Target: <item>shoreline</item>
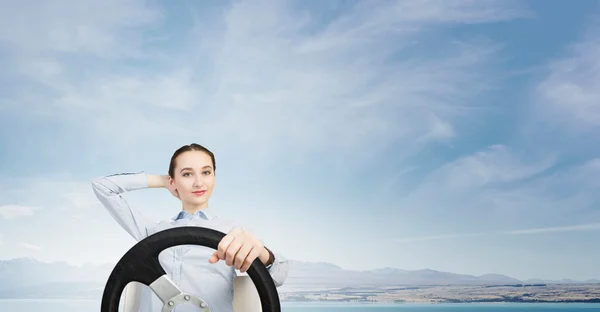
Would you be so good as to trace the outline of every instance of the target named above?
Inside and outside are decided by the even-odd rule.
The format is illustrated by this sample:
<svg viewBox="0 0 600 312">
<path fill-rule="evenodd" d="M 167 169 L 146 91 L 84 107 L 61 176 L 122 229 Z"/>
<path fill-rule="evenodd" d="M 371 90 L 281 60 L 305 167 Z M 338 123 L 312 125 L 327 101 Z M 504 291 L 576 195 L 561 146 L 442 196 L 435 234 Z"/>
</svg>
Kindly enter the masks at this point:
<svg viewBox="0 0 600 312">
<path fill-rule="evenodd" d="M 323 286 L 301 287 L 278 289 L 279 299 L 285 305 L 303 304 L 358 304 L 399 306 L 404 305 L 459 305 L 486 304 L 491 305 L 512 304 L 533 305 L 531 304 L 591 305 L 600 304 L 600 284 L 533 284 L 529 285 L 493 285 L 469 286 L 465 285 L 413 286 L 399 285 L 329 288 Z M 0 292 L 0 300 L 28 300 L 63 301 L 67 300 L 80 301 L 99 300 L 102 296 L 102 288 L 92 285 L 86 285 L 76 288 L 72 285 L 62 285 L 62 287 L 56 287 L 48 286 Z"/>
<path fill-rule="evenodd" d="M 324 304 L 337 305 L 365 305 L 388 306 L 411 305 L 421 305 L 425 306 L 434 305 L 515 305 L 528 305 L 532 304 L 539 305 L 600 305 L 600 299 L 595 299 L 593 300 L 554 301 L 442 301 L 406 301 L 402 302 L 384 301 L 356 301 L 334 300 L 308 300 L 304 301 L 286 300 L 279 300 L 283 304 L 293 304 L 306 305 L 315 304 L 320 305 Z M 45 298 L 31 298 L 23 297 L 21 298 L 0 298 L 0 301 L 54 301 L 58 302 L 65 301 L 96 301 L 100 302 L 101 298 L 71 298 L 67 297 Z"/>
<path fill-rule="evenodd" d="M 522 305 L 528 305 L 532 304 L 539 305 L 589 305 L 593 306 L 597 304 L 600 308 L 600 302 L 382 302 L 362 302 L 340 301 L 327 301 L 281 301 L 282 304 L 303 305 L 338 305 L 342 306 L 353 305 L 362 306 L 366 305 L 379 306 L 397 306 L 401 305 L 414 306 L 429 306 L 433 305 L 448 306 L 473 305 L 513 305 L 517 306 Z M 77 301 L 92 301 L 101 302 L 101 298 L 0 298 L 0 302 L 36 301 L 41 302 L 54 302 Z"/>
<path fill-rule="evenodd" d="M 408 302 L 404 303 L 382 302 L 342 302 L 338 301 L 334 302 L 320 301 L 281 301 L 281 306 L 299 306 L 308 307 L 313 306 L 317 307 L 322 306 L 336 306 L 340 307 L 363 306 L 385 307 L 412 306 L 418 307 L 435 306 L 445 307 L 462 306 L 516 306 L 528 306 L 532 305 L 539 306 L 569 306 L 573 307 L 577 306 L 589 308 L 600 307 L 600 303 L 556 302 L 533 302 L 529 303 L 521 302 L 459 302 L 455 303 L 447 302 Z M 95 298 L 0 298 L 0 302 L 11 302 L 15 303 L 20 302 L 46 302 L 50 303 L 77 302 L 96 302 L 100 305 L 101 299 Z"/>
<path fill-rule="evenodd" d="M 600 304 L 600 284 L 576 285 L 556 285 L 538 284 L 536 285 L 496 285 L 492 287 L 488 286 L 460 286 L 456 285 L 436 286 L 398 286 L 347 288 L 313 290 L 305 289 L 280 293 L 281 301 L 306 302 L 339 302 L 372 303 L 382 302 L 396 304 L 414 303 L 435 304 L 504 303 L 536 304 L 541 303 L 568 304 Z"/>
<path fill-rule="evenodd" d="M 430 305 L 445 304 L 450 305 L 473 304 L 600 304 L 600 299 L 593 299 L 589 300 L 578 300 L 536 301 L 532 300 L 528 301 L 499 301 L 491 300 L 455 301 L 447 300 L 433 301 L 401 301 L 397 302 L 389 301 L 377 301 L 373 302 L 369 301 L 358 301 L 336 300 L 308 300 L 304 301 L 298 300 L 281 300 L 281 302 L 296 303 L 312 303 L 353 304 L 376 305 L 414 305 L 412 304 L 421 305 Z"/>
</svg>

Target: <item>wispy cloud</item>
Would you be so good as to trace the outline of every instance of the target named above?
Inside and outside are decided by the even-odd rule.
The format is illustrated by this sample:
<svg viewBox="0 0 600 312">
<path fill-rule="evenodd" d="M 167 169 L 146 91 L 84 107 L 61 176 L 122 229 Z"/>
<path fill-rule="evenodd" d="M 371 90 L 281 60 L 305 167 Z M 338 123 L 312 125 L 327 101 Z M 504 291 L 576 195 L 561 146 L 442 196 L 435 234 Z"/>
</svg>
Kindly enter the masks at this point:
<svg viewBox="0 0 600 312">
<path fill-rule="evenodd" d="M 464 233 L 460 234 L 450 234 L 430 236 L 423 236 L 413 237 L 401 238 L 394 240 L 394 242 L 401 243 L 406 243 L 426 241 L 435 240 L 441 240 L 450 239 L 463 238 L 480 236 L 489 235 L 489 233 Z"/>
<path fill-rule="evenodd" d="M 20 246 L 27 249 L 36 251 L 40 251 L 42 248 L 39 246 L 33 244 L 27 243 L 22 242 L 21 244 L 20 242 Z"/>
<path fill-rule="evenodd" d="M 486 149 L 476 152 L 471 155 L 464 156 L 443 166 L 432 174 L 428 179 L 428 183 L 442 184 L 453 189 L 468 189 L 501 183 L 515 182 L 538 174 L 553 166 L 555 162 L 553 155 L 548 155 L 544 158 L 527 159 L 522 156 L 515 155 L 515 151 L 506 145 L 491 145 Z"/>
<path fill-rule="evenodd" d="M 11 216 L 28 216 L 41 209 L 49 209 L 55 211 L 83 211 L 98 208 L 100 206 L 91 189 L 89 181 L 77 181 L 73 178 L 57 175 L 55 175 L 49 178 L 41 177 L 13 178 L 12 179 L 4 178 L 0 178 L 0 186 L 2 186 L 2 190 L 0 190 L 0 196 L 4 201 L 8 200 L 19 203 L 16 205 L 8 205 L 0 207 L 0 216 L 4 210 L 4 215 Z M 31 196 L 31 194 L 36 194 L 36 196 Z"/>
<path fill-rule="evenodd" d="M 148 27 L 159 21 L 161 17 L 161 12 L 146 1 L 138 0 L 124 2 L 112 0 L 97 2 L 88 0 L 76 1 L 64 1 L 58 4 L 51 4 L 43 1 L 27 0 L 18 3 L 4 4 L 0 14 L 0 39 L 16 52 L 25 53 L 25 56 L 48 52 L 91 54 L 109 58 L 116 57 L 144 55 L 141 47 L 148 38 L 140 37 L 140 27 Z M 26 21 L 20 18 L 24 13 L 30 18 Z"/>
<path fill-rule="evenodd" d="M 538 156 L 516 152 L 514 148 L 503 146 L 494 146 L 447 163 L 431 173 L 409 195 L 397 197 L 397 209 L 393 215 L 400 220 L 413 220 L 402 224 L 407 233 L 424 233 L 418 237 L 447 237 L 444 232 L 452 233 L 452 237 L 487 235 L 491 233 L 501 233 L 507 228 L 543 228 L 545 224 L 563 225 L 588 223 L 592 220 L 600 220 L 600 211 L 594 208 L 597 201 L 597 177 L 600 173 L 599 161 L 595 158 L 582 164 L 569 167 L 557 165 L 555 156 L 551 154 Z M 431 222 L 436 227 L 423 227 Z"/>
<path fill-rule="evenodd" d="M 21 78 L 44 85 L 44 93 L 18 92 L 15 109 L 22 108 L 55 118 L 60 111 L 62 127 L 79 129 L 85 122 L 85 147 L 96 153 L 108 146 L 115 148 L 140 148 L 150 137 L 157 142 L 171 141 L 174 137 L 184 141 L 200 139 L 198 134 L 211 133 L 201 138 L 217 148 L 221 138 L 227 138 L 227 146 L 247 150 L 247 156 L 261 162 L 278 153 L 273 147 L 284 148 L 292 155 L 310 155 L 316 150 L 350 154 L 358 150 L 378 151 L 392 144 L 419 144 L 451 138 L 457 134 L 454 122 L 477 116 L 480 110 L 470 110 L 471 102 L 483 90 L 494 87 L 495 81 L 489 73 L 501 46 L 485 40 L 438 40 L 422 45 L 417 39 L 454 26 L 492 23 L 531 16 L 530 11 L 517 2 L 489 1 L 482 3 L 464 3 L 459 1 L 423 2 L 382 2 L 375 5 L 357 4 L 353 7 L 335 7 L 332 20 L 324 22 L 311 15 L 312 10 L 294 11 L 291 4 L 243 1 L 232 4 L 219 21 L 195 19 L 196 26 L 176 39 L 183 40 L 181 49 L 169 50 L 170 58 L 162 58 L 163 51 L 152 48 L 154 36 L 142 30 L 139 26 L 157 26 L 163 12 L 140 1 L 129 2 L 125 7 L 114 1 L 98 4 L 87 1 L 76 10 L 65 5 L 51 10 L 18 5 L 12 12 L 34 10 L 43 19 L 21 30 L 44 38 L 33 47 L 20 39 L 33 37 L 4 34 L 14 46 L 29 51 L 16 66 Z M 147 65 L 150 70 L 114 60 L 119 55 Z M 64 56 L 76 54 L 88 62 L 84 68 Z M 151 56 L 151 62 L 137 56 L 145 49 Z M 63 40 L 50 40 L 47 34 L 61 34 Z M 432 45 L 444 50 L 443 54 L 433 52 Z M 77 17 L 59 18 L 64 14 Z"/>
<path fill-rule="evenodd" d="M 494 232 L 463 233 L 431 236 L 425 236 L 401 238 L 394 240 L 394 242 L 401 243 L 408 243 L 425 241 L 436 240 L 443 240 L 463 238 L 498 235 L 526 235 L 541 234 L 561 232 L 588 231 L 600 231 L 600 223 L 592 223 L 590 224 L 583 224 L 567 226 L 551 227 L 536 228 L 516 230 L 510 230 Z"/>
<path fill-rule="evenodd" d="M 550 234 L 594 230 L 600 215 L 596 208 L 600 169 L 593 141 L 572 135 L 596 129 L 594 97 L 598 97 L 595 57 L 598 46 L 594 31 L 551 64 L 532 97 L 521 103 L 520 88 L 512 89 L 530 70 L 554 50 L 520 52 L 523 43 L 506 31 L 515 27 L 479 27 L 491 23 L 507 23 L 535 16 L 523 1 L 436 1 L 334 2 L 322 3 L 251 1 L 219 2 L 220 7 L 194 2 L 187 7 L 160 7 L 156 2 L 135 1 L 84 1 L 46 5 L 29 1 L 2 5 L 0 20 L 1 67 L 0 116 L 6 129 L 0 135 L 7 152 L 1 154 L 0 204 L 41 208 L 24 226 L 43 227 L 52 219 L 55 232 L 66 237 L 60 244 L 15 234 L 17 223 L 0 219 L 6 244 L 16 244 L 4 252 L 27 253 L 18 242 L 34 242 L 45 249 L 39 257 L 62 258 L 72 245 L 103 244 L 114 253 L 75 255 L 70 259 L 111 259 L 130 246 L 94 197 L 88 181 L 94 176 L 126 171 L 164 172 L 173 149 L 191 141 L 205 144 L 217 153 L 217 162 L 223 164 L 214 205 L 247 221 L 271 236 L 284 253 L 300 258 L 363 265 L 345 252 L 323 252 L 334 245 L 346 251 L 347 236 L 330 235 L 330 221 L 342 226 L 376 226 L 376 230 L 352 239 L 377 240 L 384 255 L 369 265 L 446 265 L 426 255 L 473 248 L 460 242 L 491 237 L 513 245 L 549 238 Z M 152 191 L 125 195 L 132 205 L 159 219 L 181 207 L 170 195 Z M 476 256 L 458 262 L 466 268 L 508 262 L 518 271 L 515 261 L 497 261 L 497 252 L 480 245 Z M 322 248 L 293 248 L 279 233 L 293 227 L 300 237 L 316 237 L 323 234 Z M 388 249 L 389 237 L 399 237 L 400 242 L 443 242 L 434 248 L 419 248 L 422 244 L 407 244 L 401 248 L 422 256 L 405 258 L 397 249 Z M 277 227 L 254 210 L 258 209 L 279 221 Z M 571 143 L 587 147 L 578 154 L 569 148 Z M 544 15 L 530 23 L 546 23 Z M 555 144 L 555 137 L 570 138 Z M 539 51 L 535 63 L 528 58 Z M 36 144 L 22 144 L 36 137 Z M 72 236 L 76 231 L 91 235 Z"/>
<path fill-rule="evenodd" d="M 41 209 L 38 207 L 29 206 L 13 205 L 5 205 L 0 207 L 0 217 L 8 220 L 12 220 L 18 218 L 32 216 L 36 210 Z"/>
<path fill-rule="evenodd" d="M 563 130 L 577 131 L 595 129 L 600 126 L 600 80 L 600 69 L 597 65 L 600 61 L 600 41 L 598 37 L 600 30 L 599 24 L 593 26 L 586 34 L 581 41 L 572 44 L 568 50 L 568 55 L 552 62 L 549 67 L 550 74 L 539 85 L 537 90 L 541 101 L 536 108 L 540 110 L 540 116 L 551 119 L 552 124 L 560 125 Z"/>
<path fill-rule="evenodd" d="M 589 224 L 583 224 L 570 226 L 550 227 L 530 229 L 519 230 L 507 231 L 503 233 L 516 235 L 525 234 L 540 234 L 558 232 L 586 231 L 596 231 L 600 230 L 600 223 L 593 223 Z"/>
</svg>

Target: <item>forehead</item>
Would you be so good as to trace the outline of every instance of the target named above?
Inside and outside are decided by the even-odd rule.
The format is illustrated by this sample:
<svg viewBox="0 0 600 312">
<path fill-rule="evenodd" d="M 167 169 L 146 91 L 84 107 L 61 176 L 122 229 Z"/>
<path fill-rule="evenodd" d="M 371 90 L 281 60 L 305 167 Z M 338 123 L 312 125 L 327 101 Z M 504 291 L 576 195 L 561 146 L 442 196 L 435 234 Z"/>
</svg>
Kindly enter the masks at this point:
<svg viewBox="0 0 600 312">
<path fill-rule="evenodd" d="M 204 152 L 200 151 L 189 151 L 181 154 L 177 157 L 176 164 L 176 168 L 201 168 L 207 166 L 212 167 L 212 161 L 209 155 Z"/>
</svg>

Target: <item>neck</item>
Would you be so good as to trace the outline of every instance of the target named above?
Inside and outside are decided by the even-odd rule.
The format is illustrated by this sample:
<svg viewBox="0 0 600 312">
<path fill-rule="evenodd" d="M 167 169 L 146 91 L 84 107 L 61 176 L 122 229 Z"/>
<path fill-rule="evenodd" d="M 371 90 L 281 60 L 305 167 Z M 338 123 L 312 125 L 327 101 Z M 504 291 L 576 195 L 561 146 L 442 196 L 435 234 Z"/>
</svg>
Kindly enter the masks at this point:
<svg viewBox="0 0 600 312">
<path fill-rule="evenodd" d="M 197 205 L 191 204 L 183 204 L 183 205 L 182 209 L 187 212 L 191 214 L 193 214 L 197 212 L 198 211 L 208 208 L 208 203 L 205 203 L 201 204 L 195 204 Z"/>
</svg>

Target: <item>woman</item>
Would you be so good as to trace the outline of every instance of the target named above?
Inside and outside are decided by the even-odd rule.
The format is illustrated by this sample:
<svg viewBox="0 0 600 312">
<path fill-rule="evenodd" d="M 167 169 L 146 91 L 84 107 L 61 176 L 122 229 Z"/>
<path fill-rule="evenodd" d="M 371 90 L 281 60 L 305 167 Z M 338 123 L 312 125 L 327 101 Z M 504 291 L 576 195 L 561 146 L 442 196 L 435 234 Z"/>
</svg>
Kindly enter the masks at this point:
<svg viewBox="0 0 600 312">
<path fill-rule="evenodd" d="M 274 254 L 268 249 L 251 233 L 233 221 L 219 218 L 213 210 L 209 208 L 208 202 L 215 185 L 215 159 L 212 152 L 197 143 L 180 147 L 172 156 L 167 175 L 152 175 L 143 173 L 127 173 L 111 175 L 92 180 L 93 189 L 98 199 L 120 225 L 138 241 L 159 231 L 179 226 L 187 226 L 194 225 L 214 229 L 228 234 L 221 241 L 217 250 L 201 246 L 176 246 L 163 251 L 159 256 L 159 260 L 168 275 L 183 291 L 195 294 L 207 301 L 212 310 L 221 312 L 232 311 L 233 291 L 233 283 L 236 276 L 236 269 L 244 273 L 257 257 L 267 267 L 276 285 L 281 286 L 286 278 L 288 270 L 288 262 L 278 254 Z M 145 188 L 166 188 L 182 202 L 182 209 L 175 217 L 168 221 L 153 222 L 145 218 L 141 212 L 130 207 L 120 194 L 130 191 Z M 156 296 L 147 287 L 143 288 L 140 311 L 158 311 L 162 305 Z M 150 296 L 154 297 L 154 302 L 150 302 Z"/>
</svg>

